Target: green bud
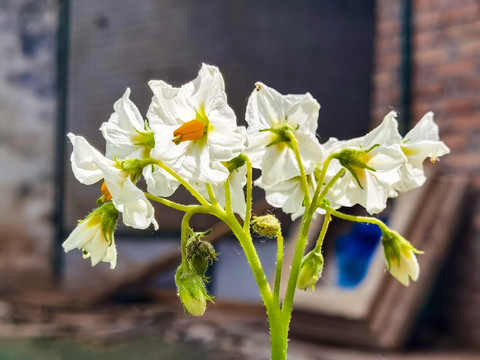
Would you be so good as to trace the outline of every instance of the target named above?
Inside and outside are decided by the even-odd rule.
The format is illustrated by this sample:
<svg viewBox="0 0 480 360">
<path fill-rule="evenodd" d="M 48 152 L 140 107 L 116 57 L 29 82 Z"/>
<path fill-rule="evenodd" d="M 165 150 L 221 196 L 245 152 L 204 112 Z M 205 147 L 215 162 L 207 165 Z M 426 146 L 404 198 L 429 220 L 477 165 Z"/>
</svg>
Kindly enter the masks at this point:
<svg viewBox="0 0 480 360">
<path fill-rule="evenodd" d="M 186 245 L 186 254 L 190 267 L 195 273 L 201 277 L 203 281 L 207 281 L 210 279 L 204 275 L 209 265 L 213 264 L 213 260 L 218 260 L 218 256 L 219 254 L 215 252 L 213 245 L 206 241 L 200 240 L 210 232 L 206 233 L 196 233 L 194 236 L 190 237 Z"/>
<path fill-rule="evenodd" d="M 260 235 L 271 238 L 275 238 L 281 230 L 281 225 L 277 218 L 274 215 L 269 214 L 253 218 L 252 227 L 253 231 Z"/>
<path fill-rule="evenodd" d="M 334 157 L 339 161 L 342 166 L 350 172 L 357 182 L 359 186 L 363 189 L 362 185 L 359 178 L 359 173 L 366 169 L 372 171 L 376 171 L 375 169 L 368 166 L 367 164 L 370 159 L 368 153 L 380 145 L 376 144 L 366 150 L 345 149 L 338 153 Z"/>
<path fill-rule="evenodd" d="M 181 264 L 177 269 L 175 276 L 175 281 L 177 288 L 177 295 L 179 296 L 184 308 L 186 315 L 191 314 L 195 316 L 202 316 L 206 309 L 206 300 L 212 301 L 213 299 L 206 291 L 202 278 L 194 272 L 189 267 L 185 267 Z"/>
<path fill-rule="evenodd" d="M 227 168 L 230 173 L 239 168 L 243 166 L 246 162 L 248 158 L 247 157 L 245 154 L 241 154 L 236 157 L 226 162 L 223 162 L 223 165 Z"/>
<path fill-rule="evenodd" d="M 302 260 L 300 267 L 300 272 L 297 281 L 297 288 L 301 290 L 306 290 L 310 288 L 314 289 L 316 283 L 321 276 L 323 270 L 324 260 L 323 255 L 319 252 L 314 249 L 305 255 Z"/>
</svg>

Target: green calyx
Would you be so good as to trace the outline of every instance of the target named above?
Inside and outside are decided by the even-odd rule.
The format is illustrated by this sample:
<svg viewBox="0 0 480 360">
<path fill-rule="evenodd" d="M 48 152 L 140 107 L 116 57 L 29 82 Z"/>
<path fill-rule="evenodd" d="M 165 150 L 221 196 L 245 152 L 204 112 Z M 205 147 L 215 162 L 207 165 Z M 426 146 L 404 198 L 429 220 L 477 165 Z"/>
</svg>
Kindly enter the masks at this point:
<svg viewBox="0 0 480 360">
<path fill-rule="evenodd" d="M 231 173 L 235 170 L 243 166 L 244 166 L 248 159 L 248 158 L 245 154 L 241 154 L 236 157 L 226 162 L 222 162 L 223 165 L 228 169 L 229 173 Z"/>
<path fill-rule="evenodd" d="M 202 278 L 188 267 L 187 268 L 182 263 L 177 269 L 175 276 L 175 281 L 177 288 L 177 295 L 179 296 L 184 308 L 186 315 L 191 314 L 195 316 L 202 316 L 206 309 L 206 300 L 213 301 L 213 299 L 207 292 Z"/>
<path fill-rule="evenodd" d="M 92 226 L 98 225 L 99 223 L 105 238 L 110 246 L 113 242 L 114 234 L 119 214 L 119 213 L 112 202 L 106 202 L 101 206 L 93 211 L 83 220 L 79 221 L 79 223 L 86 221 L 88 221 L 88 224 Z"/>
<path fill-rule="evenodd" d="M 291 126 L 284 122 L 280 124 L 280 125 L 273 128 L 265 129 L 260 130 L 260 132 L 267 132 L 265 131 L 271 132 L 276 135 L 273 140 L 266 146 L 268 147 L 279 144 L 284 143 L 288 146 L 291 147 L 291 142 L 294 135 L 294 131 Z"/>
<path fill-rule="evenodd" d="M 358 173 L 366 169 L 372 171 L 377 171 L 367 165 L 367 164 L 370 159 L 368 153 L 380 145 L 376 144 L 369 148 L 365 150 L 345 149 L 335 155 L 334 158 L 338 160 L 342 166 L 350 172 L 357 182 L 361 189 L 364 189 L 360 181 Z"/>
<path fill-rule="evenodd" d="M 278 236 L 277 235 L 281 230 L 281 225 L 278 219 L 274 215 L 268 214 L 258 217 L 254 217 L 252 223 L 252 227 L 253 231 L 262 236 L 270 238 L 274 238 Z"/>
<path fill-rule="evenodd" d="M 310 288 L 314 289 L 316 283 L 321 276 L 323 270 L 324 260 L 323 256 L 320 251 L 314 249 L 306 254 L 301 261 L 300 270 L 297 281 L 297 288 L 301 290 L 306 290 Z"/>
<path fill-rule="evenodd" d="M 384 251 L 385 258 L 387 265 L 388 269 L 390 269 L 392 260 L 395 261 L 397 266 L 400 266 L 402 252 L 406 252 L 411 251 L 416 254 L 423 254 L 423 252 L 417 249 L 408 241 L 395 231 L 385 227 L 382 229 L 382 243 Z"/>
<path fill-rule="evenodd" d="M 130 159 L 118 161 L 115 159 L 116 163 L 116 167 L 129 174 L 132 181 L 134 183 L 139 179 L 142 174 L 143 168 L 154 163 L 153 159 Z"/>
<path fill-rule="evenodd" d="M 216 253 L 214 247 L 208 242 L 201 239 L 207 235 L 211 232 L 209 231 L 202 233 L 196 233 L 188 239 L 186 246 L 186 255 L 188 263 L 192 271 L 194 271 L 202 280 L 207 282 L 210 278 L 205 276 L 205 273 L 209 265 L 213 265 L 213 261 L 218 260 L 218 253 Z"/>
<path fill-rule="evenodd" d="M 142 146 L 149 150 L 155 147 L 155 145 L 154 132 L 149 129 L 148 124 L 146 124 L 146 129 L 145 131 L 141 131 L 137 130 L 135 131 L 139 134 L 135 137 L 134 141 L 134 145 Z"/>
</svg>

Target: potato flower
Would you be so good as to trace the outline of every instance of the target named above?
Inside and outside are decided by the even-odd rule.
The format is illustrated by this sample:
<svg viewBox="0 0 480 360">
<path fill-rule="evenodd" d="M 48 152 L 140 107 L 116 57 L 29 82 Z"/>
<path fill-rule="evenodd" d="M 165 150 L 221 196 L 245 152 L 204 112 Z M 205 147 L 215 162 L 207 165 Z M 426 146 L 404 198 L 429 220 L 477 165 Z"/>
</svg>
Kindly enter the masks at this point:
<svg viewBox="0 0 480 360">
<path fill-rule="evenodd" d="M 300 175 L 298 163 L 294 152 L 291 147 L 288 131 L 297 139 L 299 151 L 306 173 L 310 174 L 314 169 L 315 163 L 322 160 L 323 150 L 316 137 L 317 122 L 320 106 L 316 100 L 308 93 L 301 95 L 284 95 L 258 81 L 247 103 L 246 115 L 248 139 L 247 154 L 250 158 L 254 167 L 262 170 L 262 183 L 267 186 L 293 178 Z"/>
<path fill-rule="evenodd" d="M 155 135 L 155 146 L 152 150 L 151 156 L 162 161 L 188 180 L 193 180 L 204 183 L 217 184 L 224 184 L 229 174 L 227 168 L 218 165 L 224 161 L 228 161 L 239 155 L 243 151 L 245 140 L 244 131 L 236 126 L 236 117 L 233 111 L 228 105 L 223 78 L 217 67 L 203 64 L 196 79 L 178 88 L 173 87 L 165 82 L 151 80 L 149 84 L 154 94 L 147 115 L 150 125 Z"/>
<path fill-rule="evenodd" d="M 82 137 L 69 133 L 68 136 L 74 146 L 71 158 L 72 167 L 75 177 L 82 183 L 88 185 L 93 184 L 103 179 L 105 184 L 103 187 L 104 195 L 111 198 L 116 209 L 122 213 L 123 221 L 125 225 L 140 229 L 144 229 L 153 224 L 156 230 L 158 225 L 154 217 L 154 208 L 146 198 L 143 192 L 134 185 L 131 176 L 137 177 L 141 174 L 133 174 L 126 171 L 121 167 L 121 163 L 108 159 L 102 155 L 99 151 L 94 148 Z M 137 168 L 141 173 L 142 166 Z"/>
<path fill-rule="evenodd" d="M 107 202 L 91 213 L 82 221 L 80 221 L 78 225 L 69 236 L 62 245 L 65 251 L 68 252 L 76 248 L 81 249 L 86 258 L 90 257 L 92 266 L 94 266 L 101 261 L 110 263 L 110 269 L 116 268 L 117 254 L 114 239 L 114 231 L 119 213 L 111 202 Z"/>
</svg>

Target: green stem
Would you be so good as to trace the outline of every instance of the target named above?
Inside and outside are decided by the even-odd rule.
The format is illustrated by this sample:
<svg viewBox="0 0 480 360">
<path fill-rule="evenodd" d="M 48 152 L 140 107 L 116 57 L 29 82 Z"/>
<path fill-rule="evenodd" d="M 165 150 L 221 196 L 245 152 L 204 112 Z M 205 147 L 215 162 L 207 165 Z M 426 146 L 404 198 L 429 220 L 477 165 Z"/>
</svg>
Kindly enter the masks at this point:
<svg viewBox="0 0 480 360">
<path fill-rule="evenodd" d="M 282 233 L 281 231 L 278 231 L 277 236 L 277 258 L 275 275 L 274 286 L 274 291 L 273 296 L 275 305 L 276 304 L 280 304 L 279 296 L 282 270 L 283 259 L 284 243 Z"/>
<path fill-rule="evenodd" d="M 246 162 L 247 170 L 247 174 L 246 195 L 246 210 L 244 222 L 243 227 L 244 232 L 249 232 L 250 224 L 251 220 L 252 206 L 252 164 L 248 158 Z"/>
<path fill-rule="evenodd" d="M 209 206 L 208 202 L 203 196 L 178 174 L 167 166 L 161 161 L 155 159 L 151 159 L 151 161 L 172 176 L 192 194 L 200 203 L 201 204 L 205 206 Z"/>
<path fill-rule="evenodd" d="M 332 154 L 328 156 L 323 165 L 320 176 L 319 177 L 317 180 L 317 189 L 323 185 L 323 182 L 325 178 L 328 167 L 330 163 L 333 159 L 336 154 Z"/>
<path fill-rule="evenodd" d="M 231 214 L 233 213 L 232 208 L 231 197 L 230 184 L 229 182 L 231 174 L 230 174 L 227 180 L 224 184 L 225 196 L 225 210 L 227 214 Z"/>
<path fill-rule="evenodd" d="M 192 231 L 189 225 L 189 222 L 191 218 L 195 213 L 200 212 L 202 211 L 201 206 L 197 206 L 187 211 L 182 220 L 181 225 L 181 245 L 182 265 L 184 266 L 188 266 L 187 261 L 186 248 L 189 237 L 190 236 Z"/>
<path fill-rule="evenodd" d="M 321 252 L 322 247 L 323 243 L 329 224 L 331 220 L 331 216 L 329 210 L 326 210 L 326 214 L 324 216 L 324 220 L 321 231 L 317 240 L 317 242 L 315 248 L 315 252 Z"/>
<path fill-rule="evenodd" d="M 211 204 L 216 207 L 219 207 L 219 205 L 212 188 L 211 184 L 207 183 L 206 186 L 210 201 Z"/>
<path fill-rule="evenodd" d="M 179 204 L 175 202 L 156 196 L 146 192 L 144 192 L 146 198 L 157 202 L 177 210 L 185 212 L 189 211 L 193 207 L 198 205 L 187 205 Z"/>
<path fill-rule="evenodd" d="M 298 143 L 293 133 L 292 133 L 290 137 L 290 143 L 295 154 L 296 158 L 300 171 L 301 180 L 301 184 L 305 199 L 305 207 L 307 208 L 309 207 L 311 202 L 310 195 L 307 178 L 303 165 L 300 154 L 298 146 Z"/>
<path fill-rule="evenodd" d="M 372 217 L 357 216 L 345 214 L 335 210 L 330 207 L 325 205 L 320 206 L 329 212 L 334 216 L 342 219 L 355 222 L 370 223 L 378 225 L 382 230 L 387 231 L 388 231 L 388 228 L 385 223 L 384 223 L 380 220 L 376 218 Z"/>
<path fill-rule="evenodd" d="M 319 206 L 318 202 L 322 201 L 324 199 L 328 192 L 338 179 L 342 177 L 345 172 L 345 170 L 343 167 L 342 169 L 337 172 L 337 173 L 329 182 L 323 189 L 321 193 L 319 194 L 316 206 L 317 207 Z M 317 185 L 320 186 L 320 184 Z"/>
</svg>

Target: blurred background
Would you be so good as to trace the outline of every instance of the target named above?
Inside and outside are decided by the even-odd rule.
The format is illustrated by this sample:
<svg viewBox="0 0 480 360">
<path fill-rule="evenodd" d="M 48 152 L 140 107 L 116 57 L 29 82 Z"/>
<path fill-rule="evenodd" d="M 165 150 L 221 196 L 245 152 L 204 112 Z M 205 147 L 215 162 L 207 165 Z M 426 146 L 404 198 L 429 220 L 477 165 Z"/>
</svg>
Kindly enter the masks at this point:
<svg viewBox="0 0 480 360">
<path fill-rule="evenodd" d="M 444 250 L 429 261 L 432 271 L 414 310 L 405 312 L 409 325 L 402 328 L 402 343 L 392 351 L 375 345 L 292 332 L 292 359 L 378 359 L 379 353 L 390 359 L 477 359 L 473 352 L 480 347 L 480 201 L 480 2 L 476 0 L 335 0 L 236 1 L 152 0 L 0 0 L 0 165 L 0 329 L 0 359 L 66 359 L 139 357 L 157 359 L 268 359 L 269 341 L 258 292 L 243 253 L 236 240 L 210 217 L 196 217 L 193 224 L 197 230 L 212 228 L 220 258 L 211 270 L 209 289 L 217 298 L 204 319 L 185 318 L 175 295 L 173 276 L 178 260 L 180 214 L 157 206 L 156 214 L 161 230 L 138 232 L 121 226 L 116 235 L 119 257 L 117 271 L 110 271 L 105 263 L 93 268 L 75 252 L 64 255 L 60 244 L 95 204 L 100 186 L 81 186 L 72 175 L 68 159 L 72 148 L 64 135 L 70 131 L 85 137 L 100 150 L 105 148 L 98 126 L 109 118 L 114 101 L 130 86 L 134 102 L 145 115 L 152 94 L 146 83 L 151 79 L 162 79 L 177 87 L 195 77 L 202 62 L 218 66 L 224 75 L 228 97 L 240 123 L 244 123 L 245 106 L 255 81 L 261 81 L 283 93 L 311 93 L 321 104 L 318 135 L 322 143 L 332 136 L 342 139 L 363 135 L 391 110 L 398 110 L 401 130 L 404 134 L 428 111 L 434 111 L 442 139 L 452 151 L 436 165 L 442 176 L 462 176 L 468 184 L 467 201 L 441 204 L 453 208 L 454 225 L 445 230 Z M 340 273 L 337 287 L 350 290 L 362 280 L 371 257 L 378 245 L 378 235 L 367 233 L 362 248 L 349 249 L 348 256 L 354 256 L 354 273 Z M 329 240 L 332 263 L 342 264 L 348 238 L 360 230 L 339 225 Z M 256 246 L 267 273 L 274 269 L 275 243 L 256 238 Z M 359 320 L 335 313 L 342 319 L 340 331 L 352 332 Z M 285 232 L 294 231 L 288 218 L 278 213 Z M 257 204 L 258 214 L 267 209 L 260 200 Z M 380 295 L 386 286 L 380 284 L 376 292 Z M 368 315 L 360 321 L 368 327 Z M 187 199 L 180 191 L 175 198 Z M 334 346 L 348 344 L 348 350 Z M 257 201 L 264 195 L 258 190 Z"/>
</svg>

